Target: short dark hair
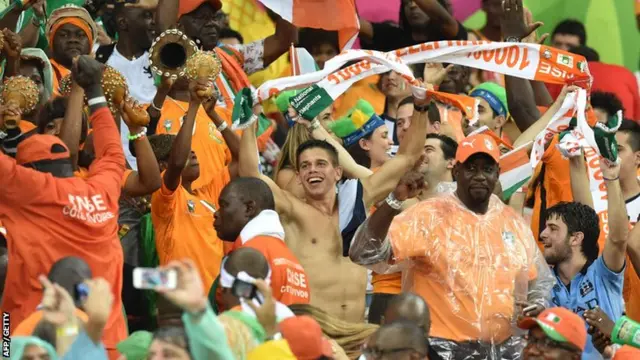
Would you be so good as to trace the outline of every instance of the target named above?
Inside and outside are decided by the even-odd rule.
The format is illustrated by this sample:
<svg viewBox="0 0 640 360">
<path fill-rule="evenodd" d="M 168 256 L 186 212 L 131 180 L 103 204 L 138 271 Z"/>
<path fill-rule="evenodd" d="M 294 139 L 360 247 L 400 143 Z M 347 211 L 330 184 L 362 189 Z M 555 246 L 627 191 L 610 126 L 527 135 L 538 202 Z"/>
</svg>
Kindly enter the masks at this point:
<svg viewBox="0 0 640 360">
<path fill-rule="evenodd" d="M 599 218 L 595 210 L 589 206 L 578 202 L 560 202 L 547 210 L 547 215 L 546 219 L 548 220 L 552 217 L 558 217 L 566 224 L 569 236 L 577 232 L 582 232 L 584 236 L 581 247 L 581 250 L 589 262 L 593 261 L 598 257 L 599 251 L 598 239 L 600 234 Z"/>
<path fill-rule="evenodd" d="M 48 274 L 48 278 L 52 283 L 56 283 L 63 287 L 73 298 L 75 291 L 75 286 L 87 280 L 92 278 L 92 272 L 87 262 L 82 258 L 74 256 L 68 256 L 58 260 L 52 265 Z M 77 307 L 81 307 L 79 300 L 74 298 Z"/>
<path fill-rule="evenodd" d="M 171 151 L 176 135 L 170 134 L 155 134 L 148 137 L 148 139 L 157 161 L 168 161 Z"/>
<path fill-rule="evenodd" d="M 67 106 L 68 97 L 56 97 L 45 103 L 43 107 L 40 111 L 36 120 L 37 130 L 39 134 L 44 134 L 46 130 L 46 126 L 52 121 L 57 118 L 64 118 Z"/>
<path fill-rule="evenodd" d="M 234 38 L 238 40 L 241 44 L 244 44 L 244 40 L 242 35 L 238 32 L 232 29 L 228 28 L 225 28 L 221 30 L 219 37 L 220 39 L 227 38 Z"/>
<path fill-rule="evenodd" d="M 338 32 L 312 28 L 299 28 L 298 42 L 300 46 L 304 48 L 310 53 L 312 53 L 313 47 L 323 44 L 328 44 L 335 48 L 336 52 L 339 54 L 340 50 Z"/>
<path fill-rule="evenodd" d="M 245 247 L 241 247 L 231 252 L 224 263 L 224 269 L 232 275 L 236 276 L 240 271 L 244 271 L 249 275 L 257 279 L 264 279 L 268 276 L 270 267 L 268 261 L 261 252 L 253 248 Z"/>
<path fill-rule="evenodd" d="M 184 328 L 175 326 L 169 327 L 161 327 L 156 330 L 153 334 L 153 340 L 158 340 L 172 344 L 181 348 L 190 354 L 188 336 Z"/>
<path fill-rule="evenodd" d="M 640 151 L 640 124 L 632 120 L 624 119 L 622 122 L 620 127 L 618 131 L 628 133 L 629 135 L 629 143 L 631 148 L 633 152 Z"/>
<path fill-rule="evenodd" d="M 625 111 L 622 103 L 619 99 L 614 93 L 608 92 L 595 91 L 591 93 L 590 103 L 592 107 L 600 109 L 605 111 L 609 117 L 613 116 L 619 111 Z"/>
<path fill-rule="evenodd" d="M 335 166 L 339 166 L 338 154 L 337 149 L 332 145 L 326 141 L 322 140 L 311 139 L 311 140 L 306 141 L 299 145 L 296 151 L 296 159 L 299 167 L 299 160 L 300 156 L 304 151 L 315 148 L 319 148 L 325 150 L 330 156 L 331 163 Z"/>
<path fill-rule="evenodd" d="M 565 34 L 574 35 L 578 37 L 581 45 L 586 45 L 586 31 L 585 27 L 583 23 L 577 20 L 573 19 L 566 19 L 557 24 L 552 33 L 552 37 L 558 34 Z"/>
<path fill-rule="evenodd" d="M 600 59 L 599 55 L 595 49 L 582 45 L 579 46 L 570 48 L 569 51 L 570 52 L 574 54 L 583 56 L 587 61 L 599 61 Z"/>
<path fill-rule="evenodd" d="M 456 141 L 450 137 L 442 134 L 427 134 L 426 139 L 436 139 L 440 140 L 440 146 L 446 160 L 454 159 L 457 151 L 458 145 Z"/>
<path fill-rule="evenodd" d="M 227 186 L 233 192 L 241 195 L 245 199 L 249 199 L 254 200 L 257 206 L 261 210 L 275 210 L 275 203 L 273 194 L 267 183 L 258 178 L 248 177 L 237 177 L 230 182 Z"/>
<path fill-rule="evenodd" d="M 398 109 L 401 106 L 408 104 L 412 104 L 414 103 L 414 99 L 413 96 L 408 96 L 401 100 L 398 105 Z"/>
</svg>

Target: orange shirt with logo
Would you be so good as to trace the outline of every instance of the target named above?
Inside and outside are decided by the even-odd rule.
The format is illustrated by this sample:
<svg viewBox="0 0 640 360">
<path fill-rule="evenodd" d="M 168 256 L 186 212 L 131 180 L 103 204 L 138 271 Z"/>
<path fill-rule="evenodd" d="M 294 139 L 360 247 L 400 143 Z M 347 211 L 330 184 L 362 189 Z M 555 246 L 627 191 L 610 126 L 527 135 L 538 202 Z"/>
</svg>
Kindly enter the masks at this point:
<svg viewBox="0 0 640 360">
<path fill-rule="evenodd" d="M 272 236 L 258 235 L 243 243 L 239 237 L 235 243 L 235 248 L 248 247 L 255 249 L 262 253 L 269 262 L 271 269 L 271 285 L 274 298 L 285 305 L 298 304 L 306 304 L 310 302 L 310 291 L 308 283 L 308 278 L 302 266 L 283 240 Z"/>
<path fill-rule="evenodd" d="M 503 204 L 497 196 L 492 195 L 487 213 L 483 215 L 474 213 L 466 208 L 454 194 L 447 194 L 418 203 L 395 217 L 389 229 L 389 237 L 396 261 L 410 260 L 413 266 L 405 272 L 403 291 L 412 291 L 422 296 L 429 305 L 432 319 L 431 336 L 457 341 L 476 340 L 502 342 L 512 335 L 512 322 L 516 297 L 526 299 L 528 282 L 537 278 L 536 262 L 537 248 L 529 227 L 513 209 Z"/>
<path fill-rule="evenodd" d="M 89 170 L 89 176 L 86 180 L 75 177 L 59 178 L 17 165 L 14 159 L 0 154 L 0 186 L 3 190 L 0 194 L 0 219 L 11 235 L 8 241 L 8 255 L 10 259 L 5 283 L 6 289 L 1 305 L 2 311 L 10 312 L 12 326 L 17 326 L 35 310 L 42 298 L 42 288 L 37 279 L 39 275 L 48 273 L 52 264 L 63 257 L 73 255 L 83 258 L 89 265 L 95 277 L 104 277 L 111 285 L 115 295 L 112 312 L 107 322 L 103 339 L 106 348 L 112 353 L 117 343 L 127 336 L 122 310 L 121 292 L 122 284 L 123 253 L 117 233 L 118 201 L 120 194 L 120 185 L 124 170 L 124 156 L 117 128 L 109 110 L 105 107 L 94 112 L 91 116 L 97 135 L 94 140 L 96 159 Z"/>
<path fill-rule="evenodd" d="M 156 248 L 158 254 L 160 265 L 167 265 L 170 261 L 191 258 L 195 263 L 203 280 L 204 289 L 210 289 L 220 270 L 221 261 L 223 256 L 223 245 L 221 240 L 217 238 L 213 225 L 213 213 L 202 204 L 201 200 L 208 201 L 212 198 L 215 185 L 202 187 L 196 190 L 191 194 L 180 184 L 175 191 L 168 190 L 163 182 L 161 188 L 152 195 L 151 204 L 151 216 L 155 232 Z"/>
</svg>

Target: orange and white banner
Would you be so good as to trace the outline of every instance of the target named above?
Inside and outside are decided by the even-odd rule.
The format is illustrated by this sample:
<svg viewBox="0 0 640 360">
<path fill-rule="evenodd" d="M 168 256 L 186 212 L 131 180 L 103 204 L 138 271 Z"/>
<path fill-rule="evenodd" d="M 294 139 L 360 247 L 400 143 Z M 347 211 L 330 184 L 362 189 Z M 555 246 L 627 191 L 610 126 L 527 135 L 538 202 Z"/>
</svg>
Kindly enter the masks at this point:
<svg viewBox="0 0 640 360">
<path fill-rule="evenodd" d="M 262 4 L 276 13 L 286 20 L 300 28 L 304 27 L 328 30 L 329 31 L 338 31 L 340 49 L 350 49 L 353 45 L 359 33 L 359 23 L 356 11 L 355 0 L 259 0 Z"/>
</svg>

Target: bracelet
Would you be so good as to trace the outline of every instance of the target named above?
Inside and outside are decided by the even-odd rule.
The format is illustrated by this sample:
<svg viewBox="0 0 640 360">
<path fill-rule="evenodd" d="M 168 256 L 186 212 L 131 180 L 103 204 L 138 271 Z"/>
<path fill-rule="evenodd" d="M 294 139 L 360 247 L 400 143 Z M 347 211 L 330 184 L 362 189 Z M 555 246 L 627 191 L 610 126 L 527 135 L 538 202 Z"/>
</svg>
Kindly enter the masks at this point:
<svg viewBox="0 0 640 360">
<path fill-rule="evenodd" d="M 313 120 L 312 120 L 308 128 L 309 131 L 312 132 L 317 129 L 319 128 L 320 124 L 319 120 L 317 118 Z"/>
<path fill-rule="evenodd" d="M 398 211 L 402 209 L 402 206 L 403 202 L 396 199 L 392 191 L 387 197 L 385 201 L 386 201 L 387 205 L 388 205 L 393 209 Z"/>
<path fill-rule="evenodd" d="M 130 141 L 134 141 L 142 138 L 146 136 L 147 130 L 146 126 L 145 128 L 144 126 L 141 131 L 139 133 L 127 136 Z"/>
<path fill-rule="evenodd" d="M 56 330 L 56 334 L 58 337 L 62 337 L 75 336 L 78 334 L 78 326 L 66 326 L 59 328 Z"/>
<path fill-rule="evenodd" d="M 161 112 L 161 108 L 157 107 L 154 102 L 153 99 L 150 105 L 151 107 L 152 108 L 157 111 L 160 112 Z"/>
<path fill-rule="evenodd" d="M 613 178 L 607 178 L 603 176 L 603 180 L 606 181 L 614 181 L 619 180 L 619 174 L 617 177 Z"/>
<path fill-rule="evenodd" d="M 217 127 L 218 131 L 221 132 L 228 128 L 228 125 L 226 121 L 224 121 L 218 126 Z"/>
<path fill-rule="evenodd" d="M 87 102 L 89 106 L 93 106 L 102 103 L 107 103 L 105 96 L 100 96 L 98 97 L 92 98 L 87 101 Z"/>
</svg>

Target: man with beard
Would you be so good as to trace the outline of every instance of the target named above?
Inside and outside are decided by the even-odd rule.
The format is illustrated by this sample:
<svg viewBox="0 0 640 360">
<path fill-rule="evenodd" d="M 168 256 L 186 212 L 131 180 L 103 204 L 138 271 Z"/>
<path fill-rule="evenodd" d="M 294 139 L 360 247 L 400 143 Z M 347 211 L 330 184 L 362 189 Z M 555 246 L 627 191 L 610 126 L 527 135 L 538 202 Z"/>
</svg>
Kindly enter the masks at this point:
<svg viewBox="0 0 640 360">
<path fill-rule="evenodd" d="M 575 202 L 561 202 L 547 210 L 546 227 L 539 236 L 544 244 L 544 256 L 548 264 L 554 267 L 554 272 L 557 282 L 552 291 L 554 304 L 567 308 L 581 315 L 587 310 L 598 307 L 613 319 L 620 318 L 624 310 L 622 291 L 629 229 L 627 213 L 619 179 L 620 165 L 608 165 L 605 160 L 601 160 L 602 174 L 607 191 L 609 233 L 601 256 L 599 256 L 598 238 L 600 234 L 599 219 L 595 211 L 590 206 Z M 589 336 L 583 359 L 601 359 Z"/>
<path fill-rule="evenodd" d="M 521 341 L 512 331 L 512 320 L 518 315 L 536 314 L 543 306 L 554 282 L 547 265 L 540 254 L 528 225 L 515 211 L 491 193 L 499 179 L 499 148 L 489 135 L 479 134 L 465 138 L 459 145 L 456 152 L 456 163 L 452 171 L 457 184 L 456 191 L 423 201 L 401 213 L 403 201 L 416 196 L 424 187 L 423 175 L 417 172 L 405 175 L 393 192 L 397 203 L 383 203 L 359 229 L 354 238 L 350 253 L 351 260 L 381 273 L 392 271 L 400 266 L 404 268 L 402 292 L 414 291 L 429 303 L 433 321 L 430 334 L 430 344 L 440 355 L 453 358 L 485 359 L 489 358 L 516 359 L 520 357 Z M 527 301 L 527 312 L 514 305 L 517 301 Z"/>
<path fill-rule="evenodd" d="M 219 46 L 220 35 L 227 17 L 221 10 L 222 5 L 220 0 L 182 0 L 179 5 L 178 14 L 178 28 L 190 38 L 195 41 L 202 50 L 215 51 L 222 63 L 222 73 L 216 80 L 216 85 L 222 96 L 218 106 L 232 111 L 235 93 L 245 87 L 251 86 L 247 76 L 263 69 L 279 58 L 283 54 L 289 50 L 290 43 L 297 43 L 297 28 L 277 15 L 272 16 L 275 20 L 275 33 L 268 37 L 245 45 L 225 46 Z"/>
<path fill-rule="evenodd" d="M 53 69 L 53 88 L 56 95 L 59 95 L 58 91 L 60 79 L 70 74 L 72 65 L 73 58 L 80 55 L 87 55 L 91 53 L 93 41 L 97 36 L 97 29 L 96 25 L 87 11 L 80 7 L 73 5 L 67 5 L 53 11 L 50 16 L 46 29 L 50 46 L 50 51 L 51 57 L 50 61 Z"/>
</svg>

